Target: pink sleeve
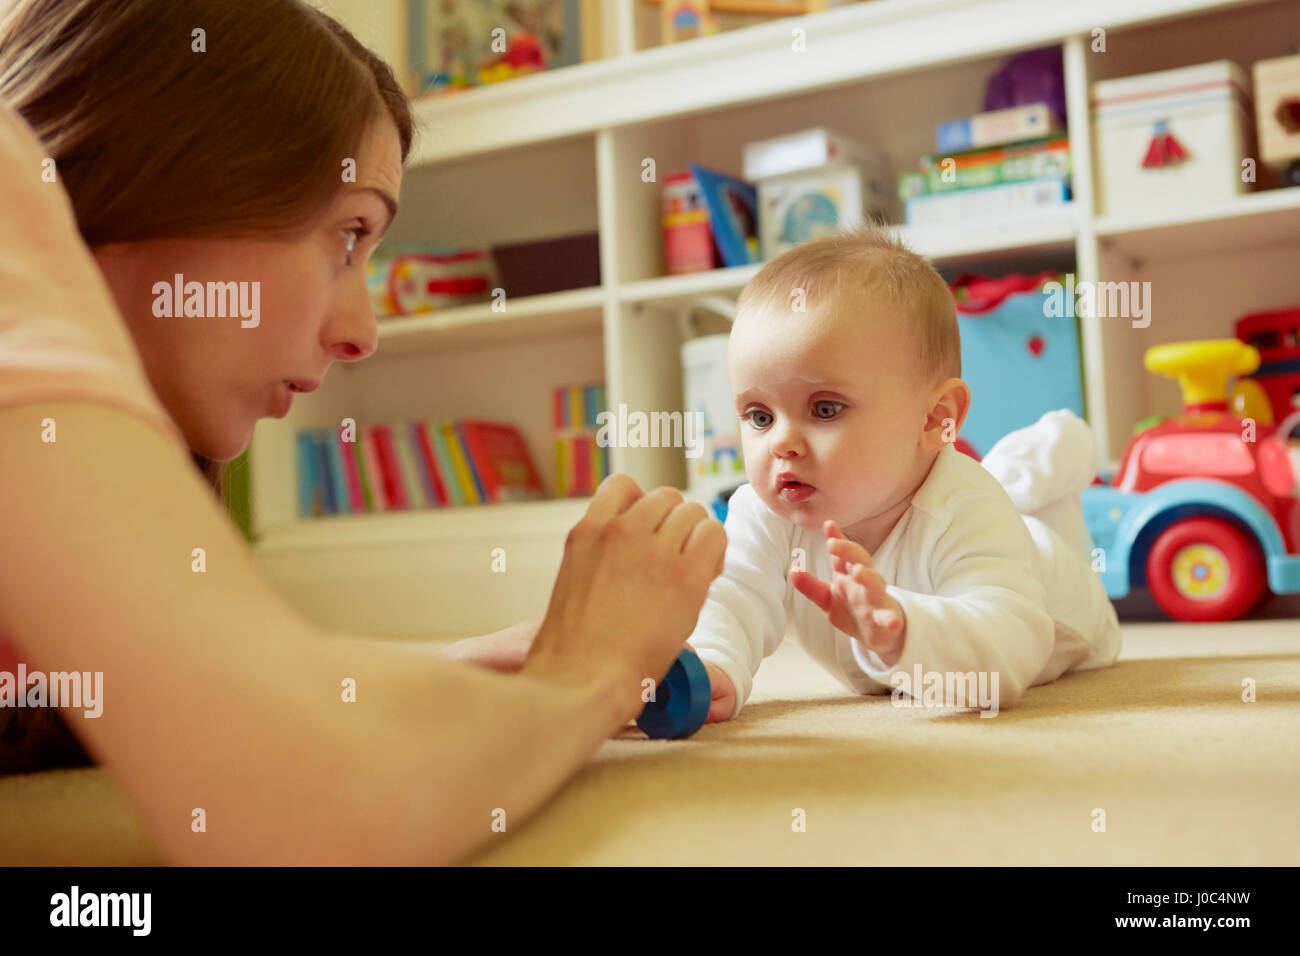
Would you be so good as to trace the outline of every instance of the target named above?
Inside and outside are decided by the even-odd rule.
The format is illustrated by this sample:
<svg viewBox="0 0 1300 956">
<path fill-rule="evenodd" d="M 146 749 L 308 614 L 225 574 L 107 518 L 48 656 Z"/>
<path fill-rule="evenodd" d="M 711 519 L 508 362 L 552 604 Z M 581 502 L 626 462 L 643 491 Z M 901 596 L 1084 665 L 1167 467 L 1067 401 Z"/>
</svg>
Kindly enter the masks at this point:
<svg viewBox="0 0 1300 956">
<path fill-rule="evenodd" d="M 52 170 L 41 145 L 16 112 L 0 103 L 0 407 L 65 402 L 86 402 L 114 407 L 151 423 L 169 440 L 185 447 L 184 437 L 153 391 L 129 332 L 90 253 L 78 233 L 69 198 L 59 181 L 47 181 Z M 36 418 L 31 435 L 38 438 L 40 425 Z"/>
</svg>

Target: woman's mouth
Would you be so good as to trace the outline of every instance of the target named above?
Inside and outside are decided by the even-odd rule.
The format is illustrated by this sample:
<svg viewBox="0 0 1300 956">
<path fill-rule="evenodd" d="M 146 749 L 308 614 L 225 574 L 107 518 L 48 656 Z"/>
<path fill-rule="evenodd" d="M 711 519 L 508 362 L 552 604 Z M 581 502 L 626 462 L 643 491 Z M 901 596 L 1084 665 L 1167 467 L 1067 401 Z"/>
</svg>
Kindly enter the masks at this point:
<svg viewBox="0 0 1300 956">
<path fill-rule="evenodd" d="M 783 499 L 789 502 L 796 503 L 806 501 L 816 490 L 815 486 L 790 477 L 779 476 L 777 482 L 778 495 Z"/>
</svg>

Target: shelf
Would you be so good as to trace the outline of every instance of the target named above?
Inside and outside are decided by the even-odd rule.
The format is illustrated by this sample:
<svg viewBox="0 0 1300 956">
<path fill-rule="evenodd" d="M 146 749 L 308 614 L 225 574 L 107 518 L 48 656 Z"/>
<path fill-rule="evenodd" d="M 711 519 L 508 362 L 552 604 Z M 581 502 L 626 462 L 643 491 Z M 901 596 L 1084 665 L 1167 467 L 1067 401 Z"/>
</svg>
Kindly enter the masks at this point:
<svg viewBox="0 0 1300 956">
<path fill-rule="evenodd" d="M 270 528 L 258 540 L 258 552 L 268 555 L 297 551 L 315 552 L 324 549 L 368 548 L 374 546 L 439 544 L 447 545 L 517 533 L 520 528 L 541 536 L 566 532 L 585 512 L 591 499 L 585 498 L 558 499 L 360 514 L 330 515 L 300 520 Z"/>
<path fill-rule="evenodd" d="M 459 347 L 517 341 L 529 338 L 600 331 L 605 292 L 599 286 L 506 300 L 504 311 L 495 311 L 491 302 L 456 307 L 436 312 L 378 319 L 378 357 L 412 352 L 431 347 Z"/>
<path fill-rule="evenodd" d="M 1097 232 L 1107 249 L 1138 261 L 1176 256 L 1186 258 L 1300 242 L 1300 186 L 1246 194 L 1224 201 L 1183 206 L 1166 214 L 1150 212 L 1132 215 L 1107 215 L 1097 219 Z"/>
<path fill-rule="evenodd" d="M 1264 0 L 1092 0 L 1083 4 L 1045 3 L 1040 0 L 875 0 L 792 20 L 787 19 L 574 66 L 456 94 L 419 100 L 413 105 L 419 126 L 437 133 L 417 138 L 409 165 L 430 164 L 642 122 L 837 86 L 857 81 L 1053 44 L 1071 36 L 1090 36 L 1096 28 L 1114 29 L 1227 8 L 1244 9 Z M 805 53 L 792 51 L 791 32 L 795 23 L 804 31 Z"/>
<path fill-rule="evenodd" d="M 930 259 L 938 267 L 949 269 L 977 265 L 995 259 L 1007 264 L 1017 257 L 1073 254 L 1077 228 L 1077 210 L 1071 204 L 1049 215 L 996 219 L 942 226 L 893 226 L 892 231 L 903 238 L 910 248 Z M 755 264 L 696 273 L 661 277 L 626 284 L 617 291 L 618 299 L 625 303 L 651 303 L 666 305 L 684 301 L 706 294 L 737 292 L 758 274 L 763 264 Z"/>
</svg>

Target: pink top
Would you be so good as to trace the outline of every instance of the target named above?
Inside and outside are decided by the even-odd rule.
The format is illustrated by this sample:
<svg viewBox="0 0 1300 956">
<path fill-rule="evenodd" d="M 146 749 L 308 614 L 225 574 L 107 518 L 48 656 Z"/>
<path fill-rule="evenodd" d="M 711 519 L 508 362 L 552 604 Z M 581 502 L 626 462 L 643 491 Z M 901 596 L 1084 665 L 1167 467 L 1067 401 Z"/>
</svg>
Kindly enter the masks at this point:
<svg viewBox="0 0 1300 956">
<path fill-rule="evenodd" d="M 33 436 L 40 435 L 44 404 L 59 402 L 86 402 L 114 407 L 151 423 L 169 440 L 187 448 L 183 435 L 154 393 L 132 339 L 107 286 L 77 230 L 70 200 L 61 184 L 44 180 L 46 154 L 30 128 L 16 112 L 0 102 L 0 407 L 31 406 Z M 0 638 L 0 671 L 13 672 L 19 659 L 15 649 Z"/>
</svg>

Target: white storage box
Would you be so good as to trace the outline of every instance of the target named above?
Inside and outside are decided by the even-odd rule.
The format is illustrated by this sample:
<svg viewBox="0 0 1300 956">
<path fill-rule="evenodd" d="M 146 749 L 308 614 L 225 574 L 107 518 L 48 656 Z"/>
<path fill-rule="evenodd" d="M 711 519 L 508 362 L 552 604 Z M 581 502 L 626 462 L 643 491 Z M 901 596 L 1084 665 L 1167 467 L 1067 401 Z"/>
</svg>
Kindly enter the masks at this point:
<svg viewBox="0 0 1300 956">
<path fill-rule="evenodd" d="M 895 197 L 889 163 L 882 152 L 859 145 L 826 128 L 820 127 L 745 145 L 743 177 L 757 184 L 761 257 L 768 261 L 804 241 L 816 239 L 862 222 L 866 217 L 890 218 Z"/>
<path fill-rule="evenodd" d="M 734 488 L 747 480 L 744 466 L 739 419 L 734 407 L 726 369 L 727 333 L 686 340 L 681 347 L 686 414 L 703 414 L 703 433 L 698 438 L 701 443 L 695 454 L 687 449 L 688 499 L 706 504 L 723 491 Z"/>
<path fill-rule="evenodd" d="M 1201 65 L 1099 82 L 1093 88 L 1095 162 L 1099 183 L 1099 212 L 1119 215 L 1225 199 L 1249 190 L 1250 184 L 1243 180 L 1243 160 L 1253 154 L 1254 126 L 1248 75 L 1232 61 L 1224 60 Z"/>
</svg>

